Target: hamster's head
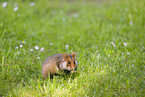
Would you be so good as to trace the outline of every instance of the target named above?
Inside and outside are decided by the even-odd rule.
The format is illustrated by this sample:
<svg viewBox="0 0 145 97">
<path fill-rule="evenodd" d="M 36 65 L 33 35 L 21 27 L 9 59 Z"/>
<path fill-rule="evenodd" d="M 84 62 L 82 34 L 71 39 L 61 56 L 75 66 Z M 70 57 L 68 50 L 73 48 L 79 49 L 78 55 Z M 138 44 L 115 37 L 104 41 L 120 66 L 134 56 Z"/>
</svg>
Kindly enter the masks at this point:
<svg viewBox="0 0 145 97">
<path fill-rule="evenodd" d="M 76 56 L 76 52 L 71 53 L 73 54 L 64 54 L 66 53 L 62 54 L 62 63 L 61 67 L 64 71 L 65 70 L 71 71 L 75 69 L 77 65 Z"/>
</svg>

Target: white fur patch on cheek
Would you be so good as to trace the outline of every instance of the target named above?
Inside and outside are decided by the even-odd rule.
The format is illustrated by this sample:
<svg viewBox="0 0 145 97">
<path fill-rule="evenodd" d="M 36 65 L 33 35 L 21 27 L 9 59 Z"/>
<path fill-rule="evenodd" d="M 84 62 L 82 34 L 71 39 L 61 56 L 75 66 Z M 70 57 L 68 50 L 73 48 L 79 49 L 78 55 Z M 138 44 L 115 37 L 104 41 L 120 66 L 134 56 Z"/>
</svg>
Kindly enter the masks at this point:
<svg viewBox="0 0 145 97">
<path fill-rule="evenodd" d="M 65 59 L 62 59 L 63 62 Z"/>
<path fill-rule="evenodd" d="M 62 61 L 61 68 L 63 69 L 67 69 L 67 61 L 63 62 Z"/>
<path fill-rule="evenodd" d="M 68 70 L 70 70 L 70 66 L 68 66 Z"/>
<path fill-rule="evenodd" d="M 76 65 L 77 63 L 77 61 L 75 60 Z"/>
</svg>

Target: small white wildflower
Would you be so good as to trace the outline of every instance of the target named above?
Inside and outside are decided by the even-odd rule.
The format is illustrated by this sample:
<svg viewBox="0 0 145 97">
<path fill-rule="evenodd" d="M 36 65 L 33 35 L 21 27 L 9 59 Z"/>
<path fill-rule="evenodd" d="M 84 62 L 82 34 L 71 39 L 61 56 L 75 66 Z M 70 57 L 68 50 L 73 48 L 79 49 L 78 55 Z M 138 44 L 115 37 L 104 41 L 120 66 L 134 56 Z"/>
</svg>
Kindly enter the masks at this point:
<svg viewBox="0 0 145 97">
<path fill-rule="evenodd" d="M 132 61 L 135 62 L 135 61 L 136 60 Z"/>
<path fill-rule="evenodd" d="M 20 42 L 23 43 L 27 43 L 24 41 Z"/>
<path fill-rule="evenodd" d="M 105 71 L 103 70 L 99 72 L 101 72 L 101 73 Z"/>
<path fill-rule="evenodd" d="M 50 45 L 53 45 L 53 43 L 50 43 Z"/>
<path fill-rule="evenodd" d="M 37 57 L 37 59 L 40 59 L 40 57 Z"/>
<path fill-rule="evenodd" d="M 130 23 L 131 27 L 133 24 L 133 22 L 131 20 Z"/>
<path fill-rule="evenodd" d="M 30 50 L 33 51 L 33 49 Z"/>
<path fill-rule="evenodd" d="M 18 52 L 18 56 L 20 53 L 21 52 Z"/>
<path fill-rule="evenodd" d="M 35 49 L 38 50 L 40 48 L 37 46 L 35 46 Z"/>
<path fill-rule="evenodd" d="M 124 44 L 123 42 L 124 46 L 127 46 L 127 43 L 124 42 Z"/>
<path fill-rule="evenodd" d="M 3 9 L 4 8 L 6 7 L 8 3 L 6 2 L 5 1 L 2 5 Z"/>
<path fill-rule="evenodd" d="M 36 3 L 32 2 L 31 1 L 30 6 L 34 6 L 35 4 Z"/>
<path fill-rule="evenodd" d="M 23 45 L 20 45 L 20 47 L 23 47 Z"/>
<path fill-rule="evenodd" d="M 16 7 L 15 6 L 14 11 L 17 11 L 18 9 L 18 7 Z"/>
<path fill-rule="evenodd" d="M 113 71 L 114 72 L 115 72 L 114 68 Z"/>
<path fill-rule="evenodd" d="M 14 48 L 17 49 L 18 49 L 18 45 L 17 47 Z"/>
<path fill-rule="evenodd" d="M 65 21 L 67 19 L 63 17 L 62 20 L 63 21 Z"/>
<path fill-rule="evenodd" d="M 66 48 L 70 47 L 68 46 L 70 45 L 66 45 Z"/>
<path fill-rule="evenodd" d="M 42 47 L 41 50 L 42 52 L 44 49 L 44 47 Z"/>
<path fill-rule="evenodd" d="M 73 15 L 76 19 L 78 16 L 78 14 L 76 13 Z"/>
<path fill-rule="evenodd" d="M 103 93 L 103 90 L 100 91 Z"/>
<path fill-rule="evenodd" d="M 128 55 L 131 55 L 129 54 L 131 53 L 127 52 Z"/>
<path fill-rule="evenodd" d="M 117 46 L 113 43 L 115 42 L 111 42 L 111 44 L 115 47 Z"/>
</svg>

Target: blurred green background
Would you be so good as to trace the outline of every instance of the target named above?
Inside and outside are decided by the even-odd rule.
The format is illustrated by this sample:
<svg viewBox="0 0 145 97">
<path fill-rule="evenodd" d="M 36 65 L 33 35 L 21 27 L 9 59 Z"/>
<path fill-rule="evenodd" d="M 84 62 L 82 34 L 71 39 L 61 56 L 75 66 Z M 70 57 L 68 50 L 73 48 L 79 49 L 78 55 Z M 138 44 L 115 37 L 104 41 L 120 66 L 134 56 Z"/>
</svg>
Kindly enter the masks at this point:
<svg viewBox="0 0 145 97">
<path fill-rule="evenodd" d="M 125 96 L 134 96 L 143 97 L 145 94 L 145 41 L 145 4 L 145 0 L 49 0 L 45 1 L 41 0 L 1 0 L 0 3 L 0 70 L 0 96 L 37 96 L 41 97 L 44 96 L 70 96 L 74 97 L 77 96 Z M 71 75 L 67 77 L 55 77 L 52 82 L 49 79 L 43 80 L 41 71 L 42 65 L 45 59 L 50 56 L 57 53 L 72 53 L 73 51 L 77 51 L 78 70 L 76 75 Z"/>
</svg>

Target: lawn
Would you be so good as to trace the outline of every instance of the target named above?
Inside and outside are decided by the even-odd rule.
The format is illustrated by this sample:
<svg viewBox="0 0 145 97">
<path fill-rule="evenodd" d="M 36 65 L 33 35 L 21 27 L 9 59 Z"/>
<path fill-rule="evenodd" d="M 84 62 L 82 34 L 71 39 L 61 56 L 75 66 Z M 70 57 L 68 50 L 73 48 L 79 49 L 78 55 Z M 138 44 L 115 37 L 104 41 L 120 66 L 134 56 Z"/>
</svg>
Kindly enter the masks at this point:
<svg viewBox="0 0 145 97">
<path fill-rule="evenodd" d="M 61 96 L 82 97 L 86 96 L 91 97 L 96 97 L 100 96 L 104 97 L 109 96 L 143 97 L 145 94 L 145 0 L 45 0 L 47 1 L 39 0 L 0 0 L 0 96 L 25 97 L 56 97 Z M 55 76 L 52 81 L 48 78 L 44 80 L 42 77 L 42 65 L 46 58 L 54 54 L 61 53 L 72 53 L 73 51 L 77 52 L 78 69 L 77 74 L 73 74 L 65 77 L 59 76 Z"/>
</svg>

